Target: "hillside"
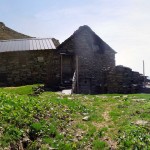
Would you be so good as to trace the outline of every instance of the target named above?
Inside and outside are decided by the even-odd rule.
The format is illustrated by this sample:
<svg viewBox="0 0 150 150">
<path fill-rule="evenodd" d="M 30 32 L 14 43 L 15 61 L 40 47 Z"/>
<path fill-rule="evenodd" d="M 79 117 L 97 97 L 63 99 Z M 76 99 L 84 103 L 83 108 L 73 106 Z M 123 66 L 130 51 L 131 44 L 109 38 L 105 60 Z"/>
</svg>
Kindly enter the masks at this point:
<svg viewBox="0 0 150 150">
<path fill-rule="evenodd" d="M 16 39 L 29 38 L 31 37 L 26 35 L 25 35 L 14 30 L 13 30 L 6 26 L 5 25 L 3 22 L 0 22 L 0 40 Z"/>
<path fill-rule="evenodd" d="M 0 40 L 4 40 L 15 39 L 21 39 L 28 38 L 32 38 L 32 37 L 18 32 L 8 27 L 2 22 L 0 22 Z M 59 40 L 58 40 L 54 38 L 52 38 L 52 40 L 54 43 L 54 44 L 56 47 L 60 45 Z"/>
<path fill-rule="evenodd" d="M 150 150 L 150 94 L 118 95 L 64 95 L 61 93 L 47 92 L 39 93 L 39 88 L 30 85 L 30 86 L 0 88 L 0 148 L 10 150 L 16 149 L 25 150 L 35 150 L 39 149 L 44 150 L 50 150 L 54 149 L 63 150 L 117 150 Z"/>
</svg>

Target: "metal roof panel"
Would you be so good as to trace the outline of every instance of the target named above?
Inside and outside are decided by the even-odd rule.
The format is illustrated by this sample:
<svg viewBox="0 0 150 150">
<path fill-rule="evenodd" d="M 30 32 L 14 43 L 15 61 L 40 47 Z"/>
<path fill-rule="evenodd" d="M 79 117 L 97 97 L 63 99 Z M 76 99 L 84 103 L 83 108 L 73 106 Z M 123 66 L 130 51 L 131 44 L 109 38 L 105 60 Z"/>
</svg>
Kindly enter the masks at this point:
<svg viewBox="0 0 150 150">
<path fill-rule="evenodd" d="M 37 49 L 36 43 L 35 40 L 32 40 L 33 48 L 33 50 Z"/>
<path fill-rule="evenodd" d="M 35 40 L 36 42 L 37 50 L 41 50 L 41 46 L 40 45 L 39 40 Z"/>
<path fill-rule="evenodd" d="M 48 39 L 51 44 L 54 50 L 55 48 L 56 50 L 56 47 L 53 42 L 52 39 Z"/>
<path fill-rule="evenodd" d="M 48 47 L 52 47 L 52 46 L 48 39 L 45 40 L 45 41 Z"/>
<path fill-rule="evenodd" d="M 46 40 L 42 40 L 43 42 L 44 48 L 47 49 L 48 49 L 48 44 L 47 46 Z"/>
<path fill-rule="evenodd" d="M 41 49 L 45 49 L 43 43 L 44 42 L 40 39 L 39 41 Z"/>
<path fill-rule="evenodd" d="M 0 52 L 14 51 L 18 51 L 39 50 L 53 49 L 57 49 L 56 48 L 53 42 L 50 38 L 30 38 L 28 39 L 20 39 L 4 40 L 0 40 Z"/>
</svg>

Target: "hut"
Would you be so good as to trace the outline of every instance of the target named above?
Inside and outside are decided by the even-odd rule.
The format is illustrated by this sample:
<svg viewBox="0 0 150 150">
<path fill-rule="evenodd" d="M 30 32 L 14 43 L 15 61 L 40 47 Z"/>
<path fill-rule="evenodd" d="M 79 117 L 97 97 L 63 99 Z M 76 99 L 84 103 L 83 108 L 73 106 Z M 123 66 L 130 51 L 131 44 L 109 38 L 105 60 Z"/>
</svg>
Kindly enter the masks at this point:
<svg viewBox="0 0 150 150">
<path fill-rule="evenodd" d="M 103 93 L 103 88 L 102 88 L 104 83 L 103 76 L 103 72 L 110 69 L 115 67 L 115 56 L 116 52 L 97 35 L 87 26 L 85 25 L 86 26 L 82 26 L 71 36 L 61 44 L 58 46 L 57 50 L 61 57 L 61 84 L 64 85 L 72 85 L 73 92 L 78 93 L 92 94 Z"/>
</svg>

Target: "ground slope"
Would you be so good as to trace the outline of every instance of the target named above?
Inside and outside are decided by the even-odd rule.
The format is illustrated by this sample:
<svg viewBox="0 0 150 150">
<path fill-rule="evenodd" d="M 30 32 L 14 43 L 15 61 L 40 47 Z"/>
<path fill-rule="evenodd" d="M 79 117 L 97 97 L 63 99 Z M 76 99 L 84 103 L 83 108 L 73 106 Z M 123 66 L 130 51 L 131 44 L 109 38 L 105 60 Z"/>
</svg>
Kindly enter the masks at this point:
<svg viewBox="0 0 150 150">
<path fill-rule="evenodd" d="M 23 34 L 9 28 L 10 27 L 4 26 L 6 25 L 2 22 L 0 22 L 0 40 L 16 39 L 29 38 L 31 37 L 27 35 L 25 35 Z"/>
<path fill-rule="evenodd" d="M 7 150 L 11 149 L 30 150 L 36 149 L 47 150 L 51 149 L 66 150 L 113 150 L 117 149 L 122 150 L 130 149 L 137 150 L 150 150 L 150 95 L 143 94 L 129 95 L 63 95 L 62 93 L 46 92 L 40 93 L 41 90 L 34 88 L 34 93 L 32 90 L 32 86 L 24 86 L 20 87 L 0 88 L 0 147 Z"/>
</svg>

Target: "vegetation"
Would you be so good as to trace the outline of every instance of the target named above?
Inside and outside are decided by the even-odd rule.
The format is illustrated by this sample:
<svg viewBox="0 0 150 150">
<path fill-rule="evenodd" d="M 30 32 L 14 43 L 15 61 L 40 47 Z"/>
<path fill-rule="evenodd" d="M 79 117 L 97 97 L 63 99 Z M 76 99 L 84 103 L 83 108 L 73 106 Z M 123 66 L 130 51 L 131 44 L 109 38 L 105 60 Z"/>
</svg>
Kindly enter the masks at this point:
<svg viewBox="0 0 150 150">
<path fill-rule="evenodd" d="M 0 40 L 6 40 L 13 39 L 17 39 L 30 38 L 30 37 L 21 33 L 17 32 L 16 31 L 11 29 L 6 26 L 5 25 L 3 22 L 0 22 Z"/>
<path fill-rule="evenodd" d="M 33 87 L 35 90 L 36 85 L 33 86 L 27 86 L 10 88 L 0 88 L 0 145 L 1 149 L 20 149 L 35 150 L 39 149 L 44 150 L 52 149 L 67 150 L 74 150 L 78 149 L 85 150 L 89 149 L 98 150 L 118 149 L 123 150 L 129 149 L 130 150 L 150 150 L 150 94 L 120 95 L 117 94 L 113 95 L 64 95 L 58 92 L 39 92 L 36 96 L 33 92 Z"/>
</svg>

